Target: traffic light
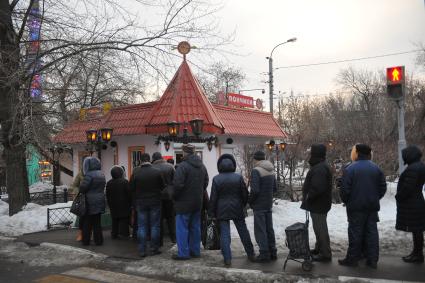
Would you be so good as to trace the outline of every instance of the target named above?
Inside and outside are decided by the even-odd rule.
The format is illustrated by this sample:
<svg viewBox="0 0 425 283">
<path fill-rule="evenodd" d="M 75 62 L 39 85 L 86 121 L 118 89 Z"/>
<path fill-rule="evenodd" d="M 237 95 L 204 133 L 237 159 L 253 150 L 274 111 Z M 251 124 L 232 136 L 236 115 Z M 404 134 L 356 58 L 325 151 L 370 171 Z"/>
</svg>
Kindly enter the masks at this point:
<svg viewBox="0 0 425 283">
<path fill-rule="evenodd" d="M 387 68 L 386 72 L 387 82 L 387 92 L 391 99 L 396 99 L 396 100 L 400 99 L 404 96 L 405 74 L 404 70 L 404 66 L 395 66 L 397 67 L 393 67 Z"/>
</svg>

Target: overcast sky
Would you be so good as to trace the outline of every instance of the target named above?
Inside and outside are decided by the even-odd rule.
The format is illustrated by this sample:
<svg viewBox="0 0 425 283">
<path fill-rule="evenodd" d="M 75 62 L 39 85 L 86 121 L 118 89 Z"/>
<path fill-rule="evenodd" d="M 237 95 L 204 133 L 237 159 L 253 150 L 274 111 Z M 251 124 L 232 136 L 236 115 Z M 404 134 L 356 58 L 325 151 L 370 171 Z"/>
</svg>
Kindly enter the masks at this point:
<svg viewBox="0 0 425 283">
<path fill-rule="evenodd" d="M 229 56 L 230 63 L 241 68 L 247 75 L 246 88 L 263 88 L 267 90 L 263 97 L 268 106 L 268 84 L 260 83 L 267 80 L 267 75 L 259 74 L 268 71 L 268 62 L 265 57 L 269 55 L 274 46 L 292 37 L 297 37 L 298 41 L 278 47 L 273 54 L 274 67 L 305 64 L 372 56 L 414 50 L 418 48 L 417 44 L 421 42 L 425 44 L 425 0 L 264 0 L 224 0 L 224 8 L 218 13 L 224 33 L 236 30 L 236 36 L 234 44 L 243 56 Z M 356 67 L 373 70 L 382 70 L 386 67 L 396 65 L 405 65 L 407 73 L 413 72 L 420 76 L 425 76 L 414 63 L 415 54 L 408 54 L 376 59 L 329 65 L 276 70 L 274 74 L 275 82 L 275 94 L 280 91 L 289 93 L 292 88 L 295 93 L 326 94 L 336 89 L 335 78 L 341 68 L 345 68 L 351 65 Z M 262 97 L 259 93 L 245 93 L 255 97 Z"/>
</svg>

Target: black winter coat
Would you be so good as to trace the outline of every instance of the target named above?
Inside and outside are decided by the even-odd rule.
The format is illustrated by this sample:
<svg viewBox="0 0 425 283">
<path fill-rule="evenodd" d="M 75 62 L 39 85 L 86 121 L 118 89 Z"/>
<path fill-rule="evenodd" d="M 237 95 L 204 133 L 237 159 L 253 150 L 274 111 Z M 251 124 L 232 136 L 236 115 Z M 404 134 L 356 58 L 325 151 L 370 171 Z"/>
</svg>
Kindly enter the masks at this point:
<svg viewBox="0 0 425 283">
<path fill-rule="evenodd" d="M 160 171 L 152 166 L 150 163 L 144 163 L 140 166 L 135 168 L 133 173 L 130 179 L 130 188 L 135 198 L 135 204 L 137 209 L 142 209 L 142 210 L 151 206 L 159 206 L 161 202 L 161 197 L 162 191 L 165 187 L 165 182 Z"/>
<path fill-rule="evenodd" d="M 253 169 L 251 173 L 251 177 L 250 186 L 251 189 L 248 202 L 253 210 L 271 210 L 273 202 L 273 193 L 277 190 L 273 164 L 266 160 L 256 161 Z"/>
<path fill-rule="evenodd" d="M 100 214 L 105 212 L 105 195 L 104 193 L 106 181 L 105 177 L 101 169 L 101 164 L 98 159 L 93 157 L 89 157 L 84 160 L 83 167 L 84 178 L 79 187 L 79 192 L 85 193 L 86 197 L 87 209 L 87 215 L 91 215 Z"/>
<path fill-rule="evenodd" d="M 233 156 L 229 154 L 223 154 L 219 159 L 217 163 L 219 174 L 213 178 L 208 214 L 213 218 L 217 218 L 219 220 L 228 220 L 241 219 L 245 217 L 244 209 L 247 203 L 248 197 L 248 191 L 243 178 L 240 174 L 234 173 L 236 169 L 236 162 Z"/>
<path fill-rule="evenodd" d="M 173 184 L 173 180 L 175 172 L 174 166 L 163 159 L 160 159 L 153 162 L 153 167 L 158 169 L 159 170 L 160 170 L 164 180 L 166 186 L 163 192 L 162 197 L 164 200 L 171 200 L 172 198 Z"/>
<path fill-rule="evenodd" d="M 397 188 L 397 193 L 395 197 L 397 201 L 397 208 L 396 229 L 408 232 L 425 231 L 425 200 L 422 192 L 425 181 L 425 165 L 420 160 L 420 151 L 418 152 L 410 147 L 402 150 L 403 158 L 408 165 L 408 166 L 400 176 Z"/>
<path fill-rule="evenodd" d="M 325 161 L 321 161 L 311 167 L 305 179 L 303 187 L 303 200 L 301 208 L 314 213 L 324 214 L 328 212 L 331 208 L 332 200 L 332 174 L 329 166 Z"/>
<path fill-rule="evenodd" d="M 208 185 L 209 179 L 207 170 L 202 161 L 196 154 L 190 154 L 180 163 L 175 173 L 173 181 L 173 196 L 175 203 L 175 210 L 177 214 L 194 213 L 192 212 L 201 211 L 204 196 L 204 192 Z"/>
<path fill-rule="evenodd" d="M 131 202 L 131 193 L 129 183 L 123 176 L 123 168 L 116 166 L 114 166 L 111 171 L 112 179 L 107 182 L 106 187 L 106 196 L 112 219 L 113 218 L 124 218 L 130 216 Z"/>
<path fill-rule="evenodd" d="M 350 216 L 349 212 L 363 212 L 368 213 L 380 211 L 380 200 L 385 194 L 387 187 L 385 177 L 382 171 L 376 164 L 369 160 L 363 159 L 359 159 L 348 166 L 344 172 L 342 186 L 340 194 L 343 201 L 346 205 L 349 218 Z"/>
</svg>

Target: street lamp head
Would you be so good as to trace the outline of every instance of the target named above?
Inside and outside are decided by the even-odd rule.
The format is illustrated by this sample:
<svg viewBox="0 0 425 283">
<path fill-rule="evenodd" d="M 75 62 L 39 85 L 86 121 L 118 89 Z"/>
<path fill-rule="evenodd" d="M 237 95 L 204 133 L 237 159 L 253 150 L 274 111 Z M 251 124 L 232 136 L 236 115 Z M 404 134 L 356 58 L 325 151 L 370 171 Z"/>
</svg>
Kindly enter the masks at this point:
<svg viewBox="0 0 425 283">
<path fill-rule="evenodd" d="M 194 120 L 189 121 L 191 127 L 192 133 L 196 136 L 200 136 L 202 134 L 203 128 L 203 120 L 199 118 L 192 119 Z"/>
<path fill-rule="evenodd" d="M 100 131 L 102 140 L 105 142 L 109 142 L 111 139 L 113 129 L 111 128 L 102 128 Z"/>
<path fill-rule="evenodd" d="M 92 143 L 96 141 L 97 139 L 97 130 L 95 129 L 90 129 L 86 131 L 87 142 Z"/>
<path fill-rule="evenodd" d="M 179 131 L 180 123 L 174 122 L 176 121 L 172 121 L 167 123 L 168 131 L 168 132 L 170 136 L 175 137 L 179 134 Z"/>
<path fill-rule="evenodd" d="M 297 38 L 295 37 L 288 39 L 287 42 L 293 42 L 297 41 Z"/>
</svg>

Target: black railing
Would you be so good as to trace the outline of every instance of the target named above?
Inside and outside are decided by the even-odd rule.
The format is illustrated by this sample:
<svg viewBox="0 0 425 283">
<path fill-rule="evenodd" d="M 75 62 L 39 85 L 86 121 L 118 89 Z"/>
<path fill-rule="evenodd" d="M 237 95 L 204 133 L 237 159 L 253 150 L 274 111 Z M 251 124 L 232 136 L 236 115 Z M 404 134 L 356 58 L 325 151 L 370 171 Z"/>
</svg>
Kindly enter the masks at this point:
<svg viewBox="0 0 425 283">
<path fill-rule="evenodd" d="M 50 205 L 56 203 L 65 203 L 69 201 L 69 195 L 67 189 L 62 190 L 64 191 L 58 191 L 55 193 L 52 191 L 47 191 L 30 193 L 30 202 L 35 203 L 41 205 Z"/>
<path fill-rule="evenodd" d="M 49 230 L 55 228 L 61 228 L 70 226 L 74 221 L 75 219 L 75 215 L 74 215 L 70 212 L 70 208 L 68 205 L 67 207 L 53 208 L 47 208 L 47 229 Z"/>
</svg>

